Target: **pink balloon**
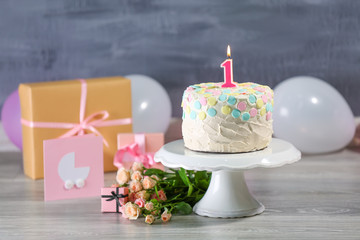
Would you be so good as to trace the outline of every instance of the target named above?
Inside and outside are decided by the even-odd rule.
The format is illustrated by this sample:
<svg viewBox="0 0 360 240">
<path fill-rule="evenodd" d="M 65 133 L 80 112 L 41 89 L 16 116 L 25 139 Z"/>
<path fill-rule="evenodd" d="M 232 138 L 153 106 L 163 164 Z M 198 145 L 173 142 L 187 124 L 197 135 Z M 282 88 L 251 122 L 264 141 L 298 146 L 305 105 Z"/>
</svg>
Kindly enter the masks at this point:
<svg viewBox="0 0 360 240">
<path fill-rule="evenodd" d="M 4 130 L 6 134 L 12 143 L 17 146 L 21 151 L 22 149 L 22 129 L 20 119 L 21 121 L 21 115 L 20 102 L 19 97 L 18 90 L 15 90 L 15 91 L 11 93 L 4 103 L 1 114 L 1 118 Z"/>
</svg>

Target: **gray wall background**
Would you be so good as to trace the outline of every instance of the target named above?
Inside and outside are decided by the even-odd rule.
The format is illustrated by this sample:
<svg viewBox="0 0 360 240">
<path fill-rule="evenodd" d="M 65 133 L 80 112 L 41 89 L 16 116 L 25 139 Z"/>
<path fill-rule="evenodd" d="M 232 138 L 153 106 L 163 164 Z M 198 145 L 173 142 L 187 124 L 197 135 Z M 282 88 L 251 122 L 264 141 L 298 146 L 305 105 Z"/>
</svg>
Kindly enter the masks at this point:
<svg viewBox="0 0 360 240">
<path fill-rule="evenodd" d="M 222 81 L 223 73 L 219 65 L 224 60 L 227 44 L 232 45 L 232 55 L 234 59 L 234 75 L 237 81 L 254 81 L 274 87 L 284 79 L 298 75 L 310 75 L 324 79 L 340 91 L 349 103 L 355 115 L 360 115 L 360 1 L 354 0 L 230 0 L 226 1 L 186 0 L 106 0 L 102 1 L 88 0 L 0 0 L 0 107 L 9 94 L 22 82 L 28 82 L 134 74 L 145 74 L 157 79 L 171 95 L 174 116 L 180 116 L 180 103 L 183 89 L 190 84 L 211 81 Z"/>
</svg>

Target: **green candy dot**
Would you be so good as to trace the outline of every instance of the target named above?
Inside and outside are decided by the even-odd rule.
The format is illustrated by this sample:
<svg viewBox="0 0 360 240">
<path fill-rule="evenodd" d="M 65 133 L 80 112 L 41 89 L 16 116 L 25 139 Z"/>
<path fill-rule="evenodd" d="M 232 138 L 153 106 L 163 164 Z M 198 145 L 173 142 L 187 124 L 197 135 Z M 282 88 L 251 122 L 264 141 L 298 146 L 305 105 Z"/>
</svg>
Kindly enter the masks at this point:
<svg viewBox="0 0 360 240">
<path fill-rule="evenodd" d="M 241 112 L 239 110 L 235 109 L 232 111 L 232 116 L 235 118 L 239 118 L 241 114 Z"/>
<path fill-rule="evenodd" d="M 217 113 L 217 111 L 213 108 L 209 108 L 207 111 L 207 112 L 210 117 L 214 117 Z"/>
</svg>

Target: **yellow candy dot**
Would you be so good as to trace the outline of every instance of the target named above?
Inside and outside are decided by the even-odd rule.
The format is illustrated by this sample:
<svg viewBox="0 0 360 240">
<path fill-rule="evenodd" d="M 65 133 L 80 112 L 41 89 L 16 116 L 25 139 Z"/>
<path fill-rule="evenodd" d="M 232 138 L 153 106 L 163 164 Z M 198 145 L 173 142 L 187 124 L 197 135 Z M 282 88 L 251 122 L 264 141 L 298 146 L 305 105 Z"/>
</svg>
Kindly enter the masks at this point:
<svg viewBox="0 0 360 240">
<path fill-rule="evenodd" d="M 181 107 L 183 107 L 184 103 L 184 101 L 181 102 Z"/>
<path fill-rule="evenodd" d="M 207 98 L 207 101 L 210 106 L 212 106 L 216 105 L 217 101 L 216 98 L 212 97 L 208 97 L 210 98 Z"/>
<path fill-rule="evenodd" d="M 231 108 L 228 106 L 223 106 L 221 109 L 222 113 L 227 115 L 231 113 Z"/>
<path fill-rule="evenodd" d="M 190 114 L 191 109 L 189 108 L 191 107 L 187 106 L 185 111 L 186 111 L 187 114 Z"/>
<path fill-rule="evenodd" d="M 206 117 L 206 113 L 204 112 L 200 112 L 198 115 L 201 120 L 204 120 Z"/>
<path fill-rule="evenodd" d="M 263 100 L 259 98 L 256 103 L 257 108 L 260 108 L 258 109 L 262 108 L 263 104 L 264 106 Z"/>
<path fill-rule="evenodd" d="M 274 100 L 272 98 L 271 103 L 274 107 Z"/>
<path fill-rule="evenodd" d="M 262 116 L 264 116 L 266 113 L 266 109 L 264 106 L 262 109 L 261 107 L 260 114 Z"/>
</svg>

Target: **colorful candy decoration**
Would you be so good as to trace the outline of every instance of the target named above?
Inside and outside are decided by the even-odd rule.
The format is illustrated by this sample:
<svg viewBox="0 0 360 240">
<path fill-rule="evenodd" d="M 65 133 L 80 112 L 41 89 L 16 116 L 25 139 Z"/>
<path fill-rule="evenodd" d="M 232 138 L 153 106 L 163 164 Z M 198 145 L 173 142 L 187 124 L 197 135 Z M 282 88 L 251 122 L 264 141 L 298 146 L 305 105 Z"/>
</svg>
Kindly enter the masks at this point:
<svg viewBox="0 0 360 240">
<path fill-rule="evenodd" d="M 209 82 L 189 86 L 184 92 L 182 106 L 184 110 L 183 118 L 189 118 L 193 120 L 197 119 L 204 120 L 208 117 L 212 118 L 219 114 L 226 115 L 245 122 L 257 117 L 268 121 L 272 120 L 273 104 L 273 92 L 269 87 L 249 82 L 245 83 L 234 83 L 237 87 L 229 88 L 222 88 L 220 83 L 216 83 Z"/>
</svg>

